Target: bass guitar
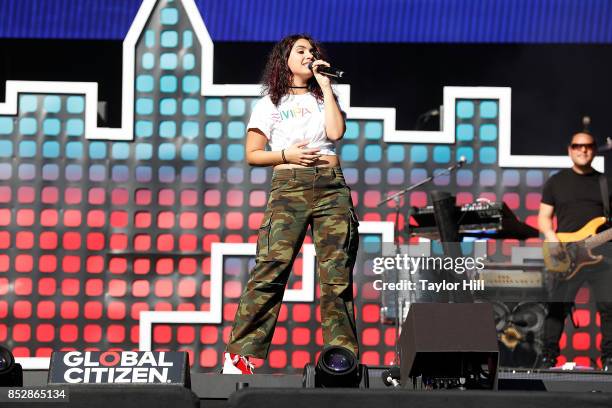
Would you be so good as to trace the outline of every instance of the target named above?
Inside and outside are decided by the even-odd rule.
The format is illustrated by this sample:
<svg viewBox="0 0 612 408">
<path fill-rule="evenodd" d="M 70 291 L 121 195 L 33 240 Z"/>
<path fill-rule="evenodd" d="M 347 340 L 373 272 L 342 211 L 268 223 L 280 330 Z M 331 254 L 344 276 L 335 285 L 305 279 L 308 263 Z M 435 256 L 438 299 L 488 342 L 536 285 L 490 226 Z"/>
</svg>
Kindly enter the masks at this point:
<svg viewBox="0 0 612 408">
<path fill-rule="evenodd" d="M 548 242 L 543 243 L 544 262 L 548 271 L 554 273 L 556 278 L 563 280 L 568 280 L 575 276 L 585 266 L 597 264 L 603 260 L 603 255 L 593 255 L 592 250 L 612 239 L 612 228 L 597 232 L 606 222 L 606 217 L 598 217 L 593 219 L 583 226 L 580 230 L 570 233 L 557 233 L 562 248 L 552 249 L 558 246 L 556 243 Z"/>
</svg>

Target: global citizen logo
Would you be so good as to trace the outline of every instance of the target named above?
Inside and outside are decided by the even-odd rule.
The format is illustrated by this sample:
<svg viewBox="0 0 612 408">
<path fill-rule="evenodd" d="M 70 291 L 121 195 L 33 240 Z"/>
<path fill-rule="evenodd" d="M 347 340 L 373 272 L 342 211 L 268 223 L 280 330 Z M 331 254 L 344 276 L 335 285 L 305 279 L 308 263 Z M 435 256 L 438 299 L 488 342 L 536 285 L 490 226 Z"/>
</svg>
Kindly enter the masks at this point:
<svg viewBox="0 0 612 408">
<path fill-rule="evenodd" d="M 168 369 L 175 363 L 165 360 L 165 352 L 116 352 L 112 351 L 102 352 L 96 357 L 98 353 L 73 351 L 66 353 L 63 357 L 63 362 L 68 368 L 64 373 L 64 382 L 69 383 L 169 383 Z"/>
</svg>

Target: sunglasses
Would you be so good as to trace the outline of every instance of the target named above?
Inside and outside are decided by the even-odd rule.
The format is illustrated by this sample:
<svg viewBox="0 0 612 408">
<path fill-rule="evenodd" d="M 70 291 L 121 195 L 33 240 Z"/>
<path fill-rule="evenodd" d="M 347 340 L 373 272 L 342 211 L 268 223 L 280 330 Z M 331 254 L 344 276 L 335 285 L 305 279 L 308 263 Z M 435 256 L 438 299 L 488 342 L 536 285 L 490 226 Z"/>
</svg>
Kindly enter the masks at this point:
<svg viewBox="0 0 612 408">
<path fill-rule="evenodd" d="M 595 144 L 593 143 L 588 143 L 584 144 L 578 143 L 573 143 L 569 146 L 574 150 L 579 150 L 583 148 L 587 149 L 588 150 L 594 150 L 595 148 Z"/>
</svg>

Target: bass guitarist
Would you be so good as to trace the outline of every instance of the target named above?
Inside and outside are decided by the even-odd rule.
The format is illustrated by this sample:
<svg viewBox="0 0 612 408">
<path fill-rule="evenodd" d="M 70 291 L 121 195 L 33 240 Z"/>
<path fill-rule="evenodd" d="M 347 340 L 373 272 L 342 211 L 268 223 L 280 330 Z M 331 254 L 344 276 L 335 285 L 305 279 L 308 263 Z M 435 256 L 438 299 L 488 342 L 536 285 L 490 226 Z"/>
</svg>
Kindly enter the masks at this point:
<svg viewBox="0 0 612 408">
<path fill-rule="evenodd" d="M 562 256 L 564 250 L 556 233 L 577 231 L 594 218 L 603 216 L 605 212 L 609 211 L 610 191 L 608 178 L 593 169 L 591 165 L 596 153 L 596 145 L 594 137 L 586 131 L 575 133 L 568 148 L 568 153 L 574 165 L 570 168 L 562 170 L 554 175 L 545 183 L 538 216 L 539 229 L 544 236 L 545 243 L 553 255 Z M 571 313 L 574 298 L 579 289 L 584 283 L 588 283 L 591 289 L 591 298 L 595 297 L 597 309 L 600 313 L 602 338 L 601 347 L 603 370 L 612 371 L 612 271 L 610 262 L 605 258 L 595 265 L 584 267 L 569 280 L 555 280 L 548 306 L 548 314 L 545 320 L 543 340 L 544 344 L 543 351 L 536 363 L 537 368 L 550 368 L 555 366 L 560 353 L 559 342 L 564 326 L 565 317 Z M 557 217 L 557 232 L 553 226 L 553 216 Z M 608 202 L 604 204 L 604 196 Z"/>
</svg>

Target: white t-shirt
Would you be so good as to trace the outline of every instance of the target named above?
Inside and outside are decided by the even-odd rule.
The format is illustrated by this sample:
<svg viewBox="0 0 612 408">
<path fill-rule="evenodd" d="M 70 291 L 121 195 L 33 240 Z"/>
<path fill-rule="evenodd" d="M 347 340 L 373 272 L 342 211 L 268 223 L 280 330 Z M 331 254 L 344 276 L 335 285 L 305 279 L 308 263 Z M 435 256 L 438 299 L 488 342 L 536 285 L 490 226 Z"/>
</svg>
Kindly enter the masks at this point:
<svg viewBox="0 0 612 408">
<path fill-rule="evenodd" d="M 325 131 L 324 108 L 323 102 L 319 102 L 311 93 L 297 95 L 287 95 L 282 98 L 278 106 L 274 105 L 268 95 L 260 99 L 253 108 L 247 129 L 259 129 L 266 137 L 272 151 L 279 151 L 299 142 L 309 140 L 308 148 L 320 148 L 319 153 L 325 155 L 336 155 L 335 143 L 328 139 Z"/>
</svg>

